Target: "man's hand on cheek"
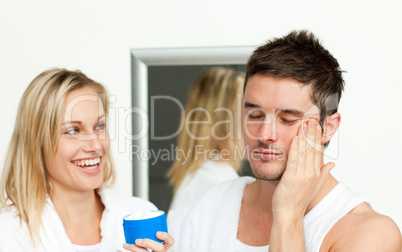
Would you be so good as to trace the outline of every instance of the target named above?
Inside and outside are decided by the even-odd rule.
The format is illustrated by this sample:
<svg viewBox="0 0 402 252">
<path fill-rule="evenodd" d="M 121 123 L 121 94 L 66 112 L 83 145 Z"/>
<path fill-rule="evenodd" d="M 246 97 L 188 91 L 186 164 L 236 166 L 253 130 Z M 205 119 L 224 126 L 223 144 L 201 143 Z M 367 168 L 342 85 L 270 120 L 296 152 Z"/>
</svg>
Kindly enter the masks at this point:
<svg viewBox="0 0 402 252">
<path fill-rule="evenodd" d="M 302 124 L 298 134 L 293 140 L 288 155 L 288 159 L 285 171 L 277 187 L 273 196 L 272 203 L 274 219 L 281 220 L 289 220 L 293 221 L 297 219 L 302 221 L 308 205 L 317 193 L 330 171 L 334 167 L 334 163 L 323 164 L 323 152 L 324 148 L 321 142 L 321 128 L 315 119 L 311 119 Z"/>
</svg>

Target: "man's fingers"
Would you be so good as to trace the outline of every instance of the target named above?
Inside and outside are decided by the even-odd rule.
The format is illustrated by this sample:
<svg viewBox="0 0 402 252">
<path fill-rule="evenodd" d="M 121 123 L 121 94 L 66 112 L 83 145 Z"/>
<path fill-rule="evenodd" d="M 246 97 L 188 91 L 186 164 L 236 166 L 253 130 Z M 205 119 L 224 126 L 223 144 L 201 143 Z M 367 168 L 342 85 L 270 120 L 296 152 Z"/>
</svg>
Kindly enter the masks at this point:
<svg viewBox="0 0 402 252">
<path fill-rule="evenodd" d="M 319 124 L 317 124 L 316 127 L 315 132 L 316 130 L 315 141 L 315 153 L 316 151 L 315 160 L 315 164 L 316 174 L 320 174 L 321 172 L 321 167 L 323 163 L 324 147 L 321 143 L 321 128 Z"/>
<path fill-rule="evenodd" d="M 305 148 L 306 148 L 306 163 L 305 170 L 306 174 L 310 174 L 309 175 L 314 177 L 316 173 L 315 166 L 315 157 L 316 151 L 315 147 L 316 147 L 315 143 L 316 135 L 316 121 L 314 120 L 310 120 L 307 122 L 308 126 Z"/>
<path fill-rule="evenodd" d="M 296 167 L 295 166 L 296 172 L 304 172 L 305 167 L 306 163 L 306 148 L 307 128 L 307 123 L 305 122 L 302 123 L 301 129 L 299 133 L 299 137 L 298 156 L 298 163 Z"/>
<path fill-rule="evenodd" d="M 295 136 L 291 144 L 288 156 L 287 164 L 286 168 L 286 172 L 289 172 L 296 173 L 297 169 L 298 161 L 298 157 L 299 141 L 299 137 L 297 136 Z"/>
<path fill-rule="evenodd" d="M 330 162 L 326 164 L 321 168 L 321 175 L 323 178 L 324 180 L 330 172 L 335 166 L 335 163 L 331 162 Z"/>
</svg>

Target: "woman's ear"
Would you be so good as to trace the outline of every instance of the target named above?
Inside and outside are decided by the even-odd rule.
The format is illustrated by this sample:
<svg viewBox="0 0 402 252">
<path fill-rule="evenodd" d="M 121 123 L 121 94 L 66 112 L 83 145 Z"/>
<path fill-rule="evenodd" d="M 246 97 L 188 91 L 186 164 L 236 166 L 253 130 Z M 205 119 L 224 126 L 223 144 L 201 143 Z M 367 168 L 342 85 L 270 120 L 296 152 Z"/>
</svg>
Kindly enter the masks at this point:
<svg viewBox="0 0 402 252">
<path fill-rule="evenodd" d="M 336 113 L 332 115 L 325 118 L 323 126 L 323 133 L 321 141 L 321 144 L 324 144 L 328 142 L 333 136 L 336 132 L 339 127 L 341 119 L 341 115 L 338 113 Z"/>
</svg>

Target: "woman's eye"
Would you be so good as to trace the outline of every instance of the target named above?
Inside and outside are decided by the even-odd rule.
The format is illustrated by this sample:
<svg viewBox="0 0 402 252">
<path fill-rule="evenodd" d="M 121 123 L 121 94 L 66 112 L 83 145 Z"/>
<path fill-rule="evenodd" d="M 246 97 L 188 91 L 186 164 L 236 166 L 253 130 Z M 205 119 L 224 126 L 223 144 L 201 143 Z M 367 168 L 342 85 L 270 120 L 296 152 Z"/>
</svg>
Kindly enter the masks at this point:
<svg viewBox="0 0 402 252">
<path fill-rule="evenodd" d="M 74 128 L 68 130 L 64 133 L 72 135 L 78 133 L 78 129 Z"/>
<path fill-rule="evenodd" d="M 106 126 L 105 123 L 102 123 L 98 124 L 99 125 L 95 128 L 101 130 L 105 129 Z"/>
</svg>

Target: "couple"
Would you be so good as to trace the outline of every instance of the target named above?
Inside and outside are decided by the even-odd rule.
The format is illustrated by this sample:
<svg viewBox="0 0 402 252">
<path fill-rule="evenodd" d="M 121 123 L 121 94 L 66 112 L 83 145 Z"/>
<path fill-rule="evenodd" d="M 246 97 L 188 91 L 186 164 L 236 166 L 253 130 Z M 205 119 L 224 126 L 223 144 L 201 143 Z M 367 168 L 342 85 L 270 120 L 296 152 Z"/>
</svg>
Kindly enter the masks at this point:
<svg viewBox="0 0 402 252">
<path fill-rule="evenodd" d="M 21 102 L 13 136 L 0 183 L 0 202 L 3 209 L 0 213 L 0 251 L 113 251 L 126 249 L 132 251 L 167 251 L 233 251 L 401 251 L 401 232 L 392 220 L 373 211 L 364 199 L 336 180 L 330 173 L 334 163 L 323 164 L 323 150 L 339 127 L 340 119 L 337 109 L 344 84 L 338 62 L 319 42 L 312 34 L 305 31 L 294 31 L 284 37 L 275 39 L 256 49 L 248 61 L 244 93 L 244 135 L 250 163 L 256 179 L 244 177 L 218 185 L 195 201 L 170 213 L 168 219 L 169 233 L 158 233 L 157 237 L 165 242 L 161 244 L 147 239 L 137 240 L 136 244 L 125 244 L 121 223 L 122 215 L 135 209 L 156 209 L 152 203 L 135 198 L 123 199 L 111 193 L 107 186 L 113 182 L 114 168 L 109 151 L 109 141 L 106 124 L 108 109 L 107 93 L 103 86 L 80 73 L 63 70 L 50 70 L 39 75 L 26 90 Z"/>
</svg>

